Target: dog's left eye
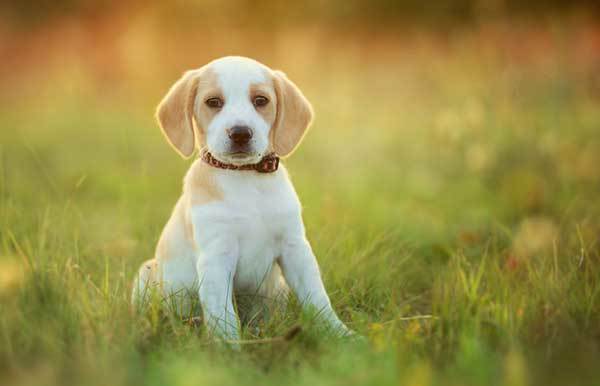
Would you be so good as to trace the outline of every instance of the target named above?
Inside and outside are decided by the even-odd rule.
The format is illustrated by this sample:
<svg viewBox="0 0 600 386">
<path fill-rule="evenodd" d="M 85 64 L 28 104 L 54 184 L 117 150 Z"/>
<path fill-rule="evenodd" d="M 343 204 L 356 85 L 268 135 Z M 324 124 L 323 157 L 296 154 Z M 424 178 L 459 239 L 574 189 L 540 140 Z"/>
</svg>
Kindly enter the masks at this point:
<svg viewBox="0 0 600 386">
<path fill-rule="evenodd" d="M 266 105 L 269 103 L 269 99 L 263 96 L 257 96 L 253 99 L 253 103 L 255 107 L 261 107 Z"/>
<path fill-rule="evenodd" d="M 213 108 L 219 108 L 223 107 L 223 103 L 224 104 L 222 99 L 217 97 L 213 97 L 206 100 L 205 103 L 208 107 Z"/>
</svg>

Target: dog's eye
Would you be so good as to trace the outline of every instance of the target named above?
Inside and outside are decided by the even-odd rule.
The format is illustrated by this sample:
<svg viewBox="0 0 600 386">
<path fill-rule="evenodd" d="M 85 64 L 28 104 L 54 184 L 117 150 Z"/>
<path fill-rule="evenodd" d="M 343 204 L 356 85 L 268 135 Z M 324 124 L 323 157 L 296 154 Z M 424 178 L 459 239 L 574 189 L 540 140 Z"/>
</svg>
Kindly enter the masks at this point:
<svg viewBox="0 0 600 386">
<path fill-rule="evenodd" d="M 224 104 L 222 99 L 217 97 L 213 97 L 206 100 L 205 103 L 208 107 L 213 108 L 221 108 L 223 105 Z"/>
<path fill-rule="evenodd" d="M 269 99 L 263 96 L 257 96 L 253 99 L 253 103 L 255 107 L 261 107 L 266 105 L 269 103 Z"/>
</svg>

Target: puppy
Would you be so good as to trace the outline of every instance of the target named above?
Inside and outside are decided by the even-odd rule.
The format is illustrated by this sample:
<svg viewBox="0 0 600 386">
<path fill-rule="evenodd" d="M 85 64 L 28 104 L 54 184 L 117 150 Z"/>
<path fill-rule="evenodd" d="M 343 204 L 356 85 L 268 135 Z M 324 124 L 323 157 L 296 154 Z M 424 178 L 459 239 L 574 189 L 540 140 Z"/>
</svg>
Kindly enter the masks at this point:
<svg viewBox="0 0 600 386">
<path fill-rule="evenodd" d="M 188 159 L 198 147 L 201 155 L 191 166 L 184 179 L 183 192 L 159 240 L 154 259 L 143 263 L 133 287 L 133 301 L 139 305 L 152 287 L 157 288 L 162 296 L 176 299 L 177 309 L 182 314 L 190 313 L 191 293 L 197 293 L 208 329 L 219 338 L 230 341 L 240 340 L 239 321 L 234 303 L 239 296 L 254 294 L 255 300 L 285 298 L 289 287 L 305 307 L 313 309 L 325 323 L 343 335 L 351 333 L 334 312 L 322 281 L 316 259 L 305 236 L 300 203 L 286 171 L 278 159 L 292 153 L 302 139 L 311 122 L 313 114 L 311 106 L 299 89 L 281 71 L 275 71 L 251 59 L 240 57 L 224 57 L 195 70 L 186 72 L 172 87 L 159 105 L 156 116 L 166 139 L 180 155 Z"/>
</svg>

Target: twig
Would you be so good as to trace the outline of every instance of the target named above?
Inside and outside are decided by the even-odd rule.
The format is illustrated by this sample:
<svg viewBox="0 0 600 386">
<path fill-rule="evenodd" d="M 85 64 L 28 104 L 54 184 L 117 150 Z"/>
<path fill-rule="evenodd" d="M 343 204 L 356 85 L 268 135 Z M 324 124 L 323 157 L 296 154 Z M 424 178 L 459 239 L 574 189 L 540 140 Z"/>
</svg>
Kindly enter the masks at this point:
<svg viewBox="0 0 600 386">
<path fill-rule="evenodd" d="M 261 344 L 265 344 L 283 342 L 287 342 L 292 340 L 302 331 L 302 327 L 300 325 L 296 325 L 289 329 L 284 335 L 276 337 L 259 339 L 245 340 L 225 340 L 223 341 L 229 344 L 246 345 Z M 193 326 L 196 326 L 202 323 L 202 318 L 197 316 L 189 318 L 182 320 L 186 323 Z"/>
<path fill-rule="evenodd" d="M 414 315 L 416 316 L 402 317 L 383 322 L 380 324 L 387 324 L 392 323 L 398 321 L 403 321 L 420 320 L 435 319 L 439 319 L 439 317 L 432 315 Z"/>
<path fill-rule="evenodd" d="M 278 337 L 258 339 L 248 340 L 225 340 L 226 343 L 233 344 L 243 345 L 262 344 L 276 343 L 281 342 L 285 342 L 290 341 L 296 337 L 302 330 L 301 326 L 297 325 L 291 328 L 283 335 Z"/>
</svg>

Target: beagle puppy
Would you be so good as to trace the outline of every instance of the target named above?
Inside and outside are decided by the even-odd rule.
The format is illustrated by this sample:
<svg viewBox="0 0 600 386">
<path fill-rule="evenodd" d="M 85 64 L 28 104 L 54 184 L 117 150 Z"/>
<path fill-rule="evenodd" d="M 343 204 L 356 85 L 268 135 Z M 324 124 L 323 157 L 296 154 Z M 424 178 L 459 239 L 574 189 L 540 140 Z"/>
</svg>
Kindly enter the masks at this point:
<svg viewBox="0 0 600 386">
<path fill-rule="evenodd" d="M 198 147 L 201 155 L 191 166 L 184 179 L 183 192 L 161 235 L 154 258 L 142 264 L 133 287 L 132 301 L 137 304 L 143 301 L 150 289 L 157 288 L 161 296 L 175 299 L 178 312 L 184 314 L 191 312 L 191 296 L 199 296 L 206 326 L 218 338 L 234 342 L 240 339 L 240 325 L 235 305 L 238 297 L 251 294 L 257 303 L 265 299 L 285 299 L 289 287 L 304 306 L 313 309 L 322 320 L 342 335 L 351 333 L 334 312 L 322 281 L 317 261 L 305 236 L 300 203 L 284 166 L 279 163 L 279 158 L 290 155 L 302 139 L 313 118 L 312 107 L 299 89 L 285 75 L 251 59 L 242 57 L 224 57 L 195 70 L 186 72 L 172 87 L 158 106 L 157 120 L 167 140 L 180 155 L 188 159 Z"/>
</svg>

